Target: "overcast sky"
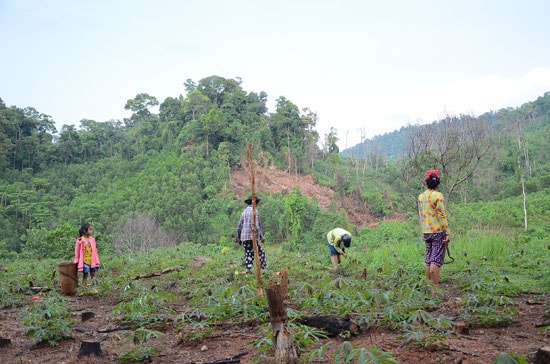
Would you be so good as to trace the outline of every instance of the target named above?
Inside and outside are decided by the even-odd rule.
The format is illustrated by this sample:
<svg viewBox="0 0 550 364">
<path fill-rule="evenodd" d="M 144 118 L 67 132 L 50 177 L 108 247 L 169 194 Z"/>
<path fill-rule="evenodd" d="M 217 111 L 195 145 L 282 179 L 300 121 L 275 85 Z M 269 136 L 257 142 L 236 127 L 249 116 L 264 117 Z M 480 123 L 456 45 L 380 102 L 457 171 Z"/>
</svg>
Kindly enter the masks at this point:
<svg viewBox="0 0 550 364">
<path fill-rule="evenodd" d="M 160 101 L 186 93 L 183 84 L 188 78 L 196 81 L 214 74 L 226 78 L 241 78 L 244 91 L 267 92 L 271 112 L 277 97 L 284 96 L 300 108 L 308 108 L 319 115 L 317 129 L 322 137 L 333 127 L 337 128 L 341 149 L 359 143 L 362 136 L 368 138 L 398 129 L 408 124 L 427 123 L 449 114 L 480 114 L 505 107 L 517 107 L 550 91 L 550 1 L 544 0 L 463 0 L 403 1 L 339 0 L 270 0 L 171 0 L 0 0 L 0 96 L 7 106 L 32 107 L 54 118 L 58 132 L 63 125 L 77 125 L 85 118 L 101 122 L 131 116 L 124 108 L 126 101 L 145 91 Z"/>
</svg>

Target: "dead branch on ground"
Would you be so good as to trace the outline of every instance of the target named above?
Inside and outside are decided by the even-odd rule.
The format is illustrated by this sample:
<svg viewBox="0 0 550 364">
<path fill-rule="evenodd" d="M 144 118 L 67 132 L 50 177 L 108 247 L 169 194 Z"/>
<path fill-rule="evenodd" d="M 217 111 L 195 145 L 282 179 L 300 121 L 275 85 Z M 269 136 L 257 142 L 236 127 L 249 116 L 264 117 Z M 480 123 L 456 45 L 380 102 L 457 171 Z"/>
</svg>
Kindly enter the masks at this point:
<svg viewBox="0 0 550 364">
<path fill-rule="evenodd" d="M 185 267 L 179 266 L 177 267 L 167 268 L 160 271 L 157 271 L 143 274 L 139 275 L 132 279 L 135 280 L 159 276 L 175 271 L 179 271 Z"/>
</svg>

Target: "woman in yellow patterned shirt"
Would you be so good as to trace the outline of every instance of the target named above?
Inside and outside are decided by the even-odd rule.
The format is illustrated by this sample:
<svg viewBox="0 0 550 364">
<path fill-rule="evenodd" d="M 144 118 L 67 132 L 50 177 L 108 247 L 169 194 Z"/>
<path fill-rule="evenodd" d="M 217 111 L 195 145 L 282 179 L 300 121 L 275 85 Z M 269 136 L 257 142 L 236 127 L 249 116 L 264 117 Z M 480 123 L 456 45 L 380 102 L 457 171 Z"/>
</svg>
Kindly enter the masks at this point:
<svg viewBox="0 0 550 364">
<path fill-rule="evenodd" d="M 450 240 L 450 235 L 448 225 L 448 221 L 445 212 L 444 199 L 442 194 L 436 190 L 440 183 L 440 176 L 438 170 L 427 170 L 425 176 L 428 189 L 419 195 L 417 202 L 423 236 L 426 247 L 425 262 L 426 266 L 425 271 L 426 276 L 433 284 L 438 284 L 440 269 L 444 262 L 446 247 Z"/>
</svg>

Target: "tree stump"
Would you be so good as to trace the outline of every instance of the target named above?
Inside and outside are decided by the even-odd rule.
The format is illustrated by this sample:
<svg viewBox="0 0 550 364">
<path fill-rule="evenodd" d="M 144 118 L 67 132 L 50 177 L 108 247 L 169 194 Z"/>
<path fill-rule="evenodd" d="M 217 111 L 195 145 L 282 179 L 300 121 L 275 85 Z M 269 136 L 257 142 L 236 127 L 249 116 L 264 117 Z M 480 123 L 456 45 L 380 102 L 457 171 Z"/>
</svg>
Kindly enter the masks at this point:
<svg viewBox="0 0 550 364">
<path fill-rule="evenodd" d="M 274 363 L 279 364 L 294 364 L 298 363 L 298 354 L 293 342 L 293 337 L 287 326 L 288 319 L 284 305 L 284 298 L 281 287 L 277 282 L 269 282 L 266 291 L 266 295 L 269 307 L 270 319 L 274 334 L 275 352 L 275 356 Z"/>
<path fill-rule="evenodd" d="M 80 349 L 78 355 L 79 356 L 85 355 L 88 356 L 92 355 L 99 356 L 101 355 L 101 351 L 100 342 L 99 342 L 82 341 Z"/>
<path fill-rule="evenodd" d="M 87 321 L 95 317 L 95 314 L 92 312 L 82 312 L 81 319 L 82 323 L 83 322 Z"/>
<path fill-rule="evenodd" d="M 453 326 L 455 332 L 461 335 L 469 335 L 469 329 L 468 325 L 465 322 L 461 321 L 457 321 Z"/>
<path fill-rule="evenodd" d="M 545 346 L 540 348 L 539 348 L 535 356 L 535 360 L 534 363 L 537 364 L 541 364 L 550 363 L 550 346 Z"/>
<path fill-rule="evenodd" d="M 361 274 L 361 278 L 364 280 L 367 280 L 367 272 L 366 268 L 364 269 L 363 270 Z"/>
<path fill-rule="evenodd" d="M 11 339 L 7 339 L 7 338 L 0 337 L 0 347 L 6 347 L 10 345 L 11 345 Z"/>
</svg>

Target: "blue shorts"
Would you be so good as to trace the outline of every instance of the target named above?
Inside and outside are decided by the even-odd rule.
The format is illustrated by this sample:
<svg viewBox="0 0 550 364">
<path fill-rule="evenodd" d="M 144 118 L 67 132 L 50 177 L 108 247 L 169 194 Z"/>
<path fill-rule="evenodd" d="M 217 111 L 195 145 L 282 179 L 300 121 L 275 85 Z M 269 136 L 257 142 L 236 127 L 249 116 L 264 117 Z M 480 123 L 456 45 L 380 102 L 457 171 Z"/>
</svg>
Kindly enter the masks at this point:
<svg viewBox="0 0 550 364">
<path fill-rule="evenodd" d="M 83 264 L 83 273 L 97 272 L 99 268 L 98 267 L 94 268 L 91 268 L 90 265 L 86 264 Z"/>
<path fill-rule="evenodd" d="M 328 242 L 328 238 L 326 243 L 329 248 L 330 254 L 330 256 L 339 256 L 340 254 L 335 248 L 335 247 Z M 342 249 L 343 252 L 346 252 L 344 251 L 346 250 Z"/>
</svg>

